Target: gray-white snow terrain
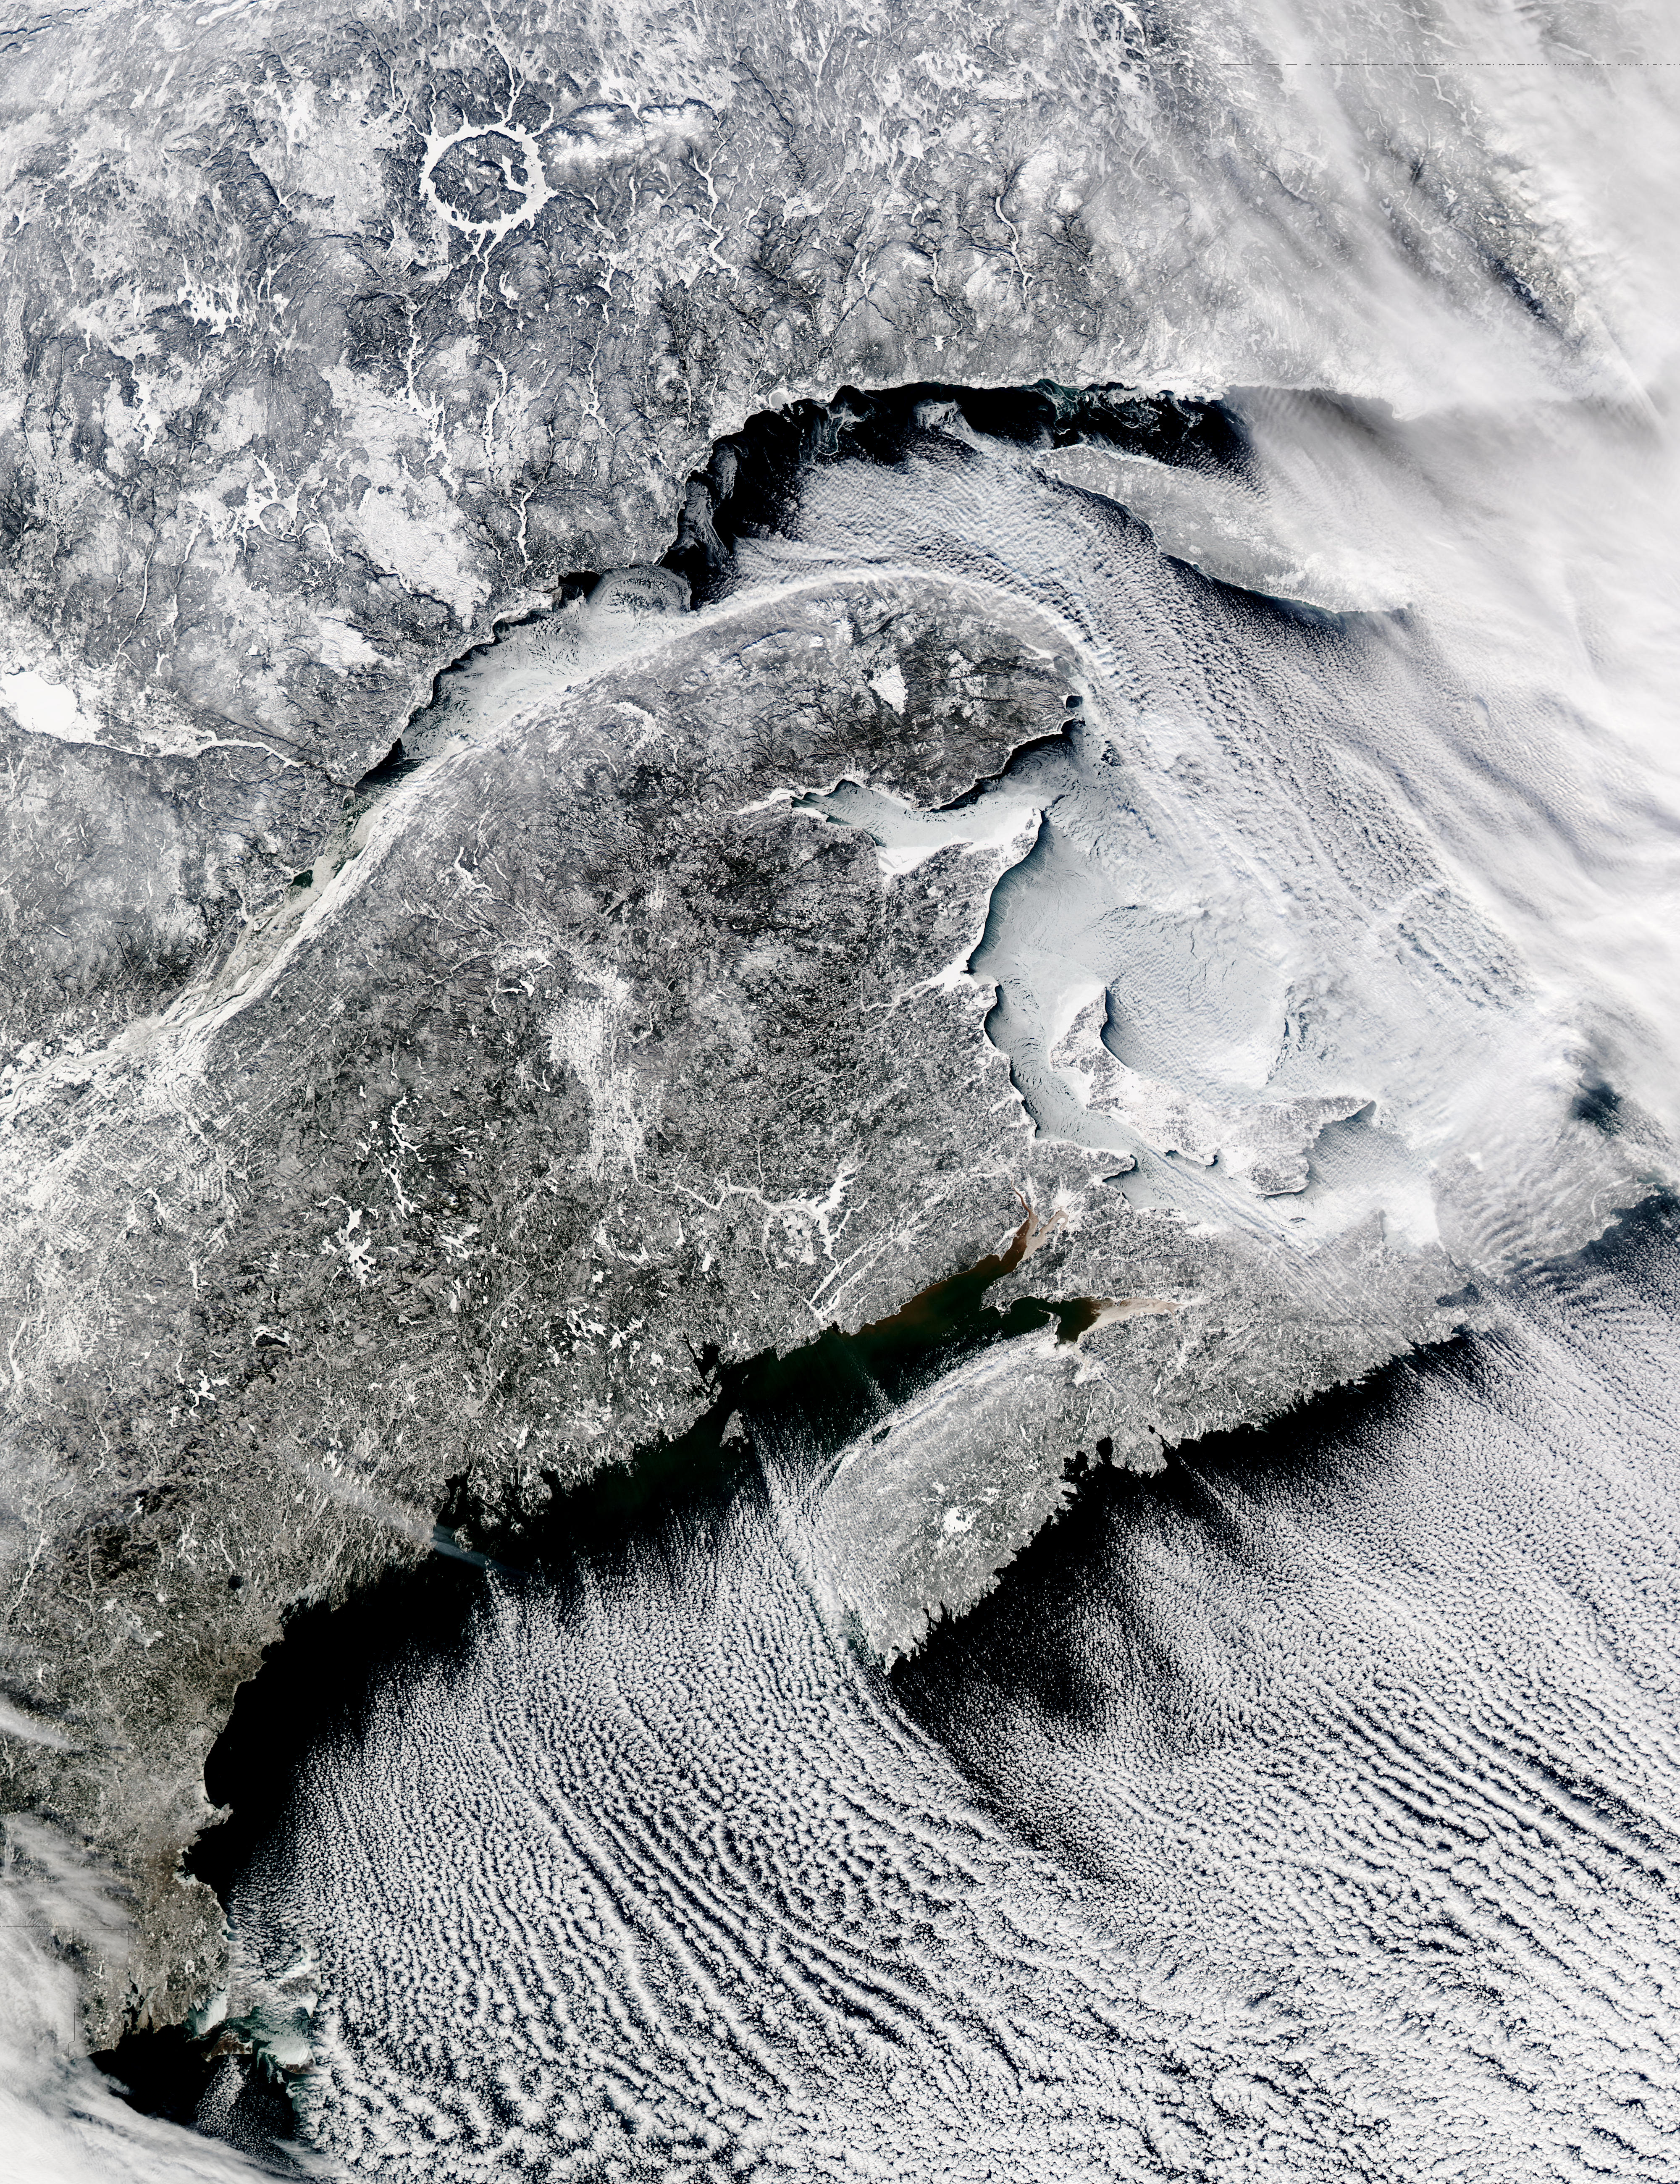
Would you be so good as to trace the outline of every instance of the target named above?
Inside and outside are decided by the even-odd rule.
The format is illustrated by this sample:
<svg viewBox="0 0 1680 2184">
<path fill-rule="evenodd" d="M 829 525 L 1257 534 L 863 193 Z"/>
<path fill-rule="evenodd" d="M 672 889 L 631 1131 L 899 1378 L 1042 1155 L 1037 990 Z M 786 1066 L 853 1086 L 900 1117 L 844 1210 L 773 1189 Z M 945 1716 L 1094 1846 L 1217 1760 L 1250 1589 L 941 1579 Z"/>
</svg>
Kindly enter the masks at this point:
<svg viewBox="0 0 1680 2184">
<path fill-rule="evenodd" d="M 948 8 L 96 4 L 0 32 L 0 1724 L 8 1892 L 0 2025 L 40 2174 L 223 2160 L 210 2143 L 120 2121 L 76 2052 L 231 2008 L 337 2159 L 400 2173 L 720 2173 L 730 2164 L 1210 2176 L 1649 2173 L 1667 2111 L 1672 1784 L 1654 1741 L 1672 1642 L 1660 1563 L 1662 1376 L 1665 1242 L 1590 1287 L 1580 1254 L 1674 1175 L 1680 1065 L 1672 509 L 1673 76 L 1634 14 L 1549 8 Z M 498 1577 L 464 1665 L 416 1666 L 361 1743 L 312 1762 L 292 1826 L 245 1880 L 236 1920 L 181 1861 L 209 1819 L 204 1763 L 286 1616 L 443 1550 L 518 1565 L 612 1466 L 645 1478 L 693 1432 L 738 1454 L 751 1480 L 703 1543 L 581 1593 Z M 1221 1454 L 1218 1491 L 1353 1575 L 1299 1647 L 1277 1620 L 1308 1580 L 1226 1567 L 1173 1499 L 1207 1435 L 1266 1420 L 1471 1329 L 1482 1382 L 1426 1367 L 1334 1510 L 1284 1515 Z M 985 1649 L 1017 1596 L 1048 1602 L 1046 1671 L 1104 1694 L 1051 1734 Z M 1393 1574 L 1377 1511 L 1421 1540 L 1430 1495 L 1463 1497 L 1458 1531 Z M 1421 1629 L 1470 1665 L 1421 1728 Z M 1498 1526 L 1529 1468 L 1537 1561 L 1512 1564 Z M 1536 1635 L 1597 1614 L 1614 1671 Z M 859 1376 L 841 1412 L 798 1409 L 838 1357 Z M 612 1726 L 662 1692 L 658 1763 Z M 1601 1741 L 1548 1694 L 1559 1677 L 1594 1695 Z M 1064 1539 L 1089 1617 L 1049 1602 Z M 1071 1543 L 1126 1508 L 1118 1562 Z"/>
</svg>

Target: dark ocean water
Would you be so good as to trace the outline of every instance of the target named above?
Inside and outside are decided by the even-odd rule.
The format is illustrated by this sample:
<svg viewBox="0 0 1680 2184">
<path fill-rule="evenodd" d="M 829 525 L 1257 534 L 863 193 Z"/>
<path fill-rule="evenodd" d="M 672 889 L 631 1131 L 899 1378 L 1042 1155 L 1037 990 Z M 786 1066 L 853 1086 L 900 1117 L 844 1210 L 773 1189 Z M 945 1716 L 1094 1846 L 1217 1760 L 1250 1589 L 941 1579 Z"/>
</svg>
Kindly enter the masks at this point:
<svg viewBox="0 0 1680 2184">
<path fill-rule="evenodd" d="M 301 2040 L 314 2059 L 296 2094 L 308 2135 L 359 2173 L 398 2176 L 757 2175 L 1344 2176 L 1663 2176 L 1680 2109 L 1674 1969 L 1680 1929 L 1680 1573 L 1675 1568 L 1680 1217 L 1653 1204 L 1577 1261 L 1514 1288 L 1494 1333 L 1409 1362 L 1277 1425 L 1201 1446 L 1151 1481 L 1100 1472 L 982 1606 L 885 1677 L 823 1623 L 804 1563 L 812 1474 L 782 1422 L 781 1451 L 552 1557 L 545 1575 L 432 1580 L 440 1626 L 419 1641 L 340 1653 L 334 1686 L 293 1695 L 316 1731 L 282 1823 L 231 1885 L 236 1924 L 278 2048 Z"/>
<path fill-rule="evenodd" d="M 1569 58 L 1639 28 L 1588 6 L 1450 7 L 1421 25 L 1428 64 L 1383 76 L 1396 26 L 1355 10 L 1204 10 L 1210 68 L 1258 43 L 1291 61 L 1371 41 L 1360 75 L 1298 72 L 1277 103 L 1309 269 L 1293 292 L 1244 283 L 1243 236 L 1224 236 L 1233 322 L 1288 322 L 1317 361 L 1291 388 L 1203 383 L 1219 332 L 1153 303 L 1161 378 L 1225 399 L 1233 436 L 1201 465 L 1112 439 L 1085 468 L 975 403 L 914 448 L 771 479 L 709 604 L 882 566 L 1026 604 L 1077 648 L 1090 693 L 1069 745 L 997 787 L 1055 808 L 1041 846 L 999 893 L 977 969 L 999 983 L 993 1031 L 1043 1129 L 1145 1148 L 1163 1084 L 1229 1123 L 1275 1090 L 1358 1093 L 1374 1118 L 1324 1144 L 1306 1192 L 1248 1204 L 1193 1160 L 1142 1160 L 1136 1191 L 1197 1220 L 1242 1220 L 1290 1266 L 1377 1213 L 1399 1242 L 1451 1249 L 1489 1324 L 1253 1432 L 1186 1446 L 1152 1479 L 1096 1470 L 979 1607 L 887 1674 L 824 1606 L 820 1496 L 834 1449 L 1004 1327 L 977 1293 L 726 1390 L 704 1427 L 642 1471 L 564 1506 L 539 1539 L 492 1538 L 296 1629 L 211 1764 L 236 1817 L 197 1853 L 233 1917 L 235 2053 L 127 2056 L 138 2114 L 69 2053 L 70 1974 L 20 1923 L 0 1931 L 0 2150 L 29 2181 L 248 2176 L 253 2159 L 380 2179 L 1190 2176 L 1242 2184 L 1675 2178 L 1680 2097 L 1680 1217 L 1662 1190 L 1680 1126 L 1680 793 L 1673 435 L 1673 73 L 1583 70 Z M 1550 302 L 1499 262 L 1441 269 L 1405 259 L 1368 171 L 1377 123 L 1431 138 L 1418 168 L 1441 207 L 1510 193 Z M 1188 251 L 1232 174 L 1276 194 L 1263 136 L 1192 84 L 1181 116 Z M 1054 1054 L 1071 1019 L 1099 1001 L 1134 1084 L 1129 1125 L 1096 1123 Z M 39 1925 L 121 1920 L 69 1867 L 37 1876 Z M 486 717 L 549 670 L 510 642 L 471 687 Z M 884 808 L 850 816 L 910 869 L 934 822 Z"/>
</svg>

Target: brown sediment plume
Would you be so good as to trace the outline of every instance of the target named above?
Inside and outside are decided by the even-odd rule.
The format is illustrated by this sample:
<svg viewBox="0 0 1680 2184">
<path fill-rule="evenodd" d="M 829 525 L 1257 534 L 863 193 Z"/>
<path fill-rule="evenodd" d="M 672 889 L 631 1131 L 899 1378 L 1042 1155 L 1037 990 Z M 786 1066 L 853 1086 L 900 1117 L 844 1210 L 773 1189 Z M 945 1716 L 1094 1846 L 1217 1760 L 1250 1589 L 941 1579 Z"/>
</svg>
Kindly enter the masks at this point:
<svg viewBox="0 0 1680 2184">
<path fill-rule="evenodd" d="M 1112 1299 L 1093 1297 L 1078 1300 L 1065 1309 L 1060 1340 L 1076 1343 L 1098 1328 L 1137 1317 L 1162 1315 L 1175 1312 L 1181 1307 L 1177 1301 L 1154 1296 L 1141 1295 Z"/>
<path fill-rule="evenodd" d="M 969 1268 L 932 1284 L 915 1295 L 893 1314 L 859 1328 L 857 1336 L 868 1337 L 899 1332 L 928 1332 L 953 1321 L 957 1311 L 978 1302 L 981 1294 L 1005 1274 L 1012 1272 L 1040 1248 L 1064 1217 L 1059 1211 L 1044 1221 L 1026 1201 L 1026 1217 L 1002 1253 L 988 1255 Z"/>
</svg>

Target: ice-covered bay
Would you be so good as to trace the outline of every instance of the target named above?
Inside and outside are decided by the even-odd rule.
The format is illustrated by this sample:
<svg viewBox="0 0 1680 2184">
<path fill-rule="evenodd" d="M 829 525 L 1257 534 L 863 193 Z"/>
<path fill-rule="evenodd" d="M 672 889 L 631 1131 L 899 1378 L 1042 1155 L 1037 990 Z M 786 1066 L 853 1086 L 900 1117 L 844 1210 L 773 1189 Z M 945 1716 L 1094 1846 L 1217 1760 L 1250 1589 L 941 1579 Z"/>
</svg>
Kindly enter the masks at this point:
<svg viewBox="0 0 1680 2184">
<path fill-rule="evenodd" d="M 1663 1227 L 1537 1290 L 1534 1262 L 1574 1247 L 1668 1171 L 1676 1128 L 1674 160 L 1670 28 L 1658 11 L 1286 6 L 153 10 L 31 20 L 7 57 L 3 349 L 8 1006 L 7 1713 L 14 1800 L 69 1834 L 11 1829 L 0 2011 L 7 2149 L 32 2176 L 220 2173 L 235 2160 L 132 2117 L 74 2053 L 91 2028 L 181 2014 L 219 1965 L 218 1912 L 176 1865 L 234 1683 L 303 1599 L 426 1538 L 442 1484 L 476 1466 L 510 1494 L 698 1398 L 687 1361 L 855 1319 L 1013 1228 L 1029 1167 L 1065 1243 L 1172 1310 L 1000 1346 L 872 1419 L 831 1479 L 789 1445 L 764 1494 L 620 1565 L 487 1602 L 468 1658 L 415 1659 L 237 1890 L 243 1975 L 325 2158 L 385 2174 L 800 2172 L 1661 2178 L 1674 2130 L 1672 1286 Z M 732 596 L 669 639 L 600 638 L 600 705 L 566 703 L 559 653 L 498 644 L 476 685 L 496 733 L 405 780 L 367 828 L 338 827 L 341 787 L 382 757 L 444 663 L 569 571 L 659 551 L 690 466 L 751 410 L 913 379 L 1020 386 L 1040 375 L 1222 397 L 1249 455 L 1221 471 L 945 432 L 892 470 L 821 470 Z M 1188 1453 L 1042 1535 L 990 1605 L 884 1683 L 847 1643 L 866 1592 L 888 1631 L 946 1596 L 920 1546 L 968 1561 L 967 1601 L 1060 1496 L 1063 1444 L 1269 1408 L 1469 1309 L 1473 1282 L 1494 1329 L 1468 1379 L 1436 1363 L 1290 1454 L 1280 1440 Z M 966 805 L 935 803 L 1043 733 L 1075 661 L 1082 709 Z M 897 773 L 796 814 L 841 747 Z M 888 1117 L 865 1223 L 841 1127 Z M 930 695 L 930 628 L 960 635 L 961 663 Z"/>
<path fill-rule="evenodd" d="M 1536 410 L 1521 454 L 1502 423 L 1478 436 L 1460 416 L 1404 426 L 1367 416 L 1356 432 L 1339 405 L 1255 398 L 1252 464 L 1263 484 L 1286 426 L 1280 469 L 1299 510 L 1310 414 L 1321 429 L 1310 480 L 1320 536 L 1347 532 L 1350 504 L 1410 581 L 1411 610 L 1324 617 L 1203 582 L 1104 496 L 1046 476 L 1034 450 L 938 439 L 890 475 L 857 465 L 818 472 L 803 496 L 795 545 L 760 548 L 747 566 L 830 556 L 837 566 L 918 567 L 1026 597 L 1066 632 L 1088 682 L 1067 749 L 1028 753 L 975 803 L 1032 801 L 1043 822 L 1029 857 L 1000 881 L 973 971 L 1000 989 L 989 1024 L 1042 1130 L 1134 1152 L 1144 1164 L 1132 1194 L 1249 1219 L 1259 1198 L 1274 1229 L 1305 1240 L 1375 1212 L 1396 1237 L 1441 1241 L 1474 1274 L 1584 1241 L 1613 1200 L 1616 1169 L 1667 1173 L 1661 1139 L 1675 1123 L 1677 878 L 1664 848 L 1680 817 L 1655 657 L 1632 627 L 1604 675 L 1583 660 L 1579 621 L 1560 620 L 1555 582 L 1593 480 L 1620 488 L 1664 452 L 1630 421 Z M 1625 626 L 1666 611 L 1667 537 L 1655 528 L 1616 613 Z M 1616 1156 L 1577 1125 L 1583 1095 L 1607 1084 L 1629 1096 Z M 1172 474 L 1181 499 L 1226 493 L 1228 479 Z M 1144 457 L 1101 474 L 1116 494 Z M 1518 507 L 1528 509 L 1529 552 L 1514 551 Z M 832 816 L 872 823 L 843 795 Z"/>
</svg>

